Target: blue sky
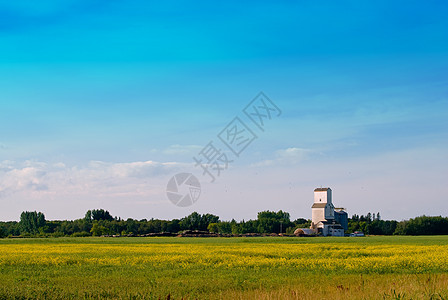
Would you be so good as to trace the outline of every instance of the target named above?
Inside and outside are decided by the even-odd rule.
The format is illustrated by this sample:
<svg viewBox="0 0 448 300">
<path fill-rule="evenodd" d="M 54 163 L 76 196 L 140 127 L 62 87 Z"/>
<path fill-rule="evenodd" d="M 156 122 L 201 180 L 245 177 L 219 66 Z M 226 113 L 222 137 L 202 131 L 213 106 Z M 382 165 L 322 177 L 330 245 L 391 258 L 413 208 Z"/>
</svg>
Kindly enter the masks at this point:
<svg viewBox="0 0 448 300">
<path fill-rule="evenodd" d="M 181 217 L 193 211 L 216 213 L 223 218 L 254 219 L 257 212 L 264 209 L 289 211 L 293 217 L 309 217 L 313 189 L 320 185 L 333 187 L 335 203 L 347 207 L 349 214 L 379 211 L 386 218 L 403 219 L 423 214 L 432 215 L 448 211 L 446 178 L 447 174 L 448 82 L 448 5 L 442 1 L 419 2 L 415 1 L 352 1 L 315 3 L 302 1 L 195 2 L 169 1 L 162 3 L 147 1 L 38 1 L 0 2 L 0 220 L 17 219 L 22 210 L 41 210 L 51 219 L 79 218 L 87 209 L 103 207 L 122 217 L 145 218 L 168 218 Z M 269 123 L 265 132 L 257 132 L 259 138 L 211 185 L 194 165 L 192 158 L 230 122 L 260 91 L 264 91 L 282 110 L 282 115 Z M 197 203 L 187 208 L 178 208 L 167 200 L 164 192 L 168 178 L 180 171 L 194 172 L 203 184 L 203 193 Z"/>
</svg>

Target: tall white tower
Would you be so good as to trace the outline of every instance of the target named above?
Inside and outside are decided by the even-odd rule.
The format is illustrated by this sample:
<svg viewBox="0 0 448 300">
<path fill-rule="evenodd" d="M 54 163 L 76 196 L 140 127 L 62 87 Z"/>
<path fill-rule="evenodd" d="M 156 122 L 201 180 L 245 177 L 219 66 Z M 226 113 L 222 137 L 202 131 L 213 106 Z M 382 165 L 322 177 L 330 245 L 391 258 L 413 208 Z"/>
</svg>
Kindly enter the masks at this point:
<svg viewBox="0 0 448 300">
<path fill-rule="evenodd" d="M 329 188 L 316 188 L 314 191 L 314 203 L 327 203 L 332 204 L 332 190 Z"/>
<path fill-rule="evenodd" d="M 326 221 L 330 222 L 334 220 L 334 207 L 332 203 L 332 190 L 329 188 L 316 188 L 314 191 L 314 202 L 312 208 L 312 222 L 316 227 L 320 222 L 324 222 Z"/>
</svg>

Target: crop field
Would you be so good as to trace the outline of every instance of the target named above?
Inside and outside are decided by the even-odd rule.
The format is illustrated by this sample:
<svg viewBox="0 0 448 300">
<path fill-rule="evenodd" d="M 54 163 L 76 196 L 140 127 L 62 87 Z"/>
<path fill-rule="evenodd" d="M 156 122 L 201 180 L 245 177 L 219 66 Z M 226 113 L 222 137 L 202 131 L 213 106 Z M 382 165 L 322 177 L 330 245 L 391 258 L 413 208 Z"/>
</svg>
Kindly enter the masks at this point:
<svg viewBox="0 0 448 300">
<path fill-rule="evenodd" d="M 418 237 L 394 236 L 390 237 L 326 238 L 260 237 L 242 238 L 58 238 L 48 239 L 0 239 L 0 299 L 212 299 L 448 299 L 448 236 Z"/>
</svg>

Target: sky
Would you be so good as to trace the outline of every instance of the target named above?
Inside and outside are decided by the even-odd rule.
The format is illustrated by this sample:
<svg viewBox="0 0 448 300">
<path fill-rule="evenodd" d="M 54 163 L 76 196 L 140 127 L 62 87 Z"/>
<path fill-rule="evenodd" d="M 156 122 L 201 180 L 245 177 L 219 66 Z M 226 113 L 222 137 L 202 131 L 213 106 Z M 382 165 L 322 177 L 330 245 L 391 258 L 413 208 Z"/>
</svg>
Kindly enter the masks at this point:
<svg viewBox="0 0 448 300">
<path fill-rule="evenodd" d="M 335 207 L 345 207 L 349 215 L 379 211 L 383 219 L 403 220 L 422 215 L 448 215 L 448 18 L 448 6 L 445 1 L 243 1 L 125 1 L 0 1 L 0 220 L 18 220 L 22 211 L 42 211 L 49 220 L 81 219 L 88 209 L 103 208 L 122 218 L 180 218 L 193 212 L 217 214 L 223 220 L 255 219 L 260 210 L 288 211 L 292 218 L 310 218 L 314 187 L 332 187 Z M 192 173 L 201 183 L 201 196 L 190 207 L 179 207 L 170 202 L 166 193 L 168 180 L 178 173 Z M 237 157 L 219 137 L 237 116 L 255 137 Z M 260 91 L 279 109 L 265 118 L 261 129 L 244 113 L 244 109 L 258 103 Z M 197 165 L 193 157 L 199 158 L 210 143 L 228 159 L 218 175 L 211 164 Z M 214 173 L 214 183 L 202 167 Z"/>
</svg>

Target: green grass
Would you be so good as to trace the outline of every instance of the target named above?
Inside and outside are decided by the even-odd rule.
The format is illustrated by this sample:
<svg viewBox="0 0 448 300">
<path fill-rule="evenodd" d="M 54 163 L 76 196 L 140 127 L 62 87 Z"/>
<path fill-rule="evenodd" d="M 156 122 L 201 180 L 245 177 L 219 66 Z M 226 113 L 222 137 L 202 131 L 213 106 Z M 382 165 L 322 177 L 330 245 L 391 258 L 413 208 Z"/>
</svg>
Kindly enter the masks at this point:
<svg viewBox="0 0 448 300">
<path fill-rule="evenodd" d="M 448 251 L 448 236 L 425 236 L 413 237 L 405 236 L 379 237 L 357 238 L 303 238 L 271 237 L 229 238 L 65 238 L 43 239 L 0 239 L 0 299 L 166 299 L 168 295 L 172 299 L 320 299 L 324 298 L 343 299 L 448 299 L 448 266 L 445 262 L 443 254 Z M 332 268 L 336 260 L 340 265 L 352 263 L 357 264 L 355 268 Z M 438 259 L 436 253 L 430 255 L 435 248 L 439 254 Z M 399 261 L 395 266 L 393 260 Z"/>
<path fill-rule="evenodd" d="M 50 244 L 71 243 L 78 244 L 82 243 L 95 244 L 189 244 L 224 244 L 253 243 L 274 244 L 279 243 L 306 244 L 310 243 L 317 244 L 321 243 L 324 244 L 332 243 L 341 244 L 356 244 L 375 245 L 384 243 L 398 245 L 408 244 L 417 245 L 448 245 L 448 236 L 378 236 L 356 237 L 311 237 L 307 238 L 287 237 L 229 237 L 189 238 L 167 237 L 151 237 L 147 238 L 137 237 L 106 238 L 100 237 L 88 237 L 74 238 L 70 237 L 52 238 L 10 238 L 0 239 L 0 245 L 11 244 Z"/>
</svg>

